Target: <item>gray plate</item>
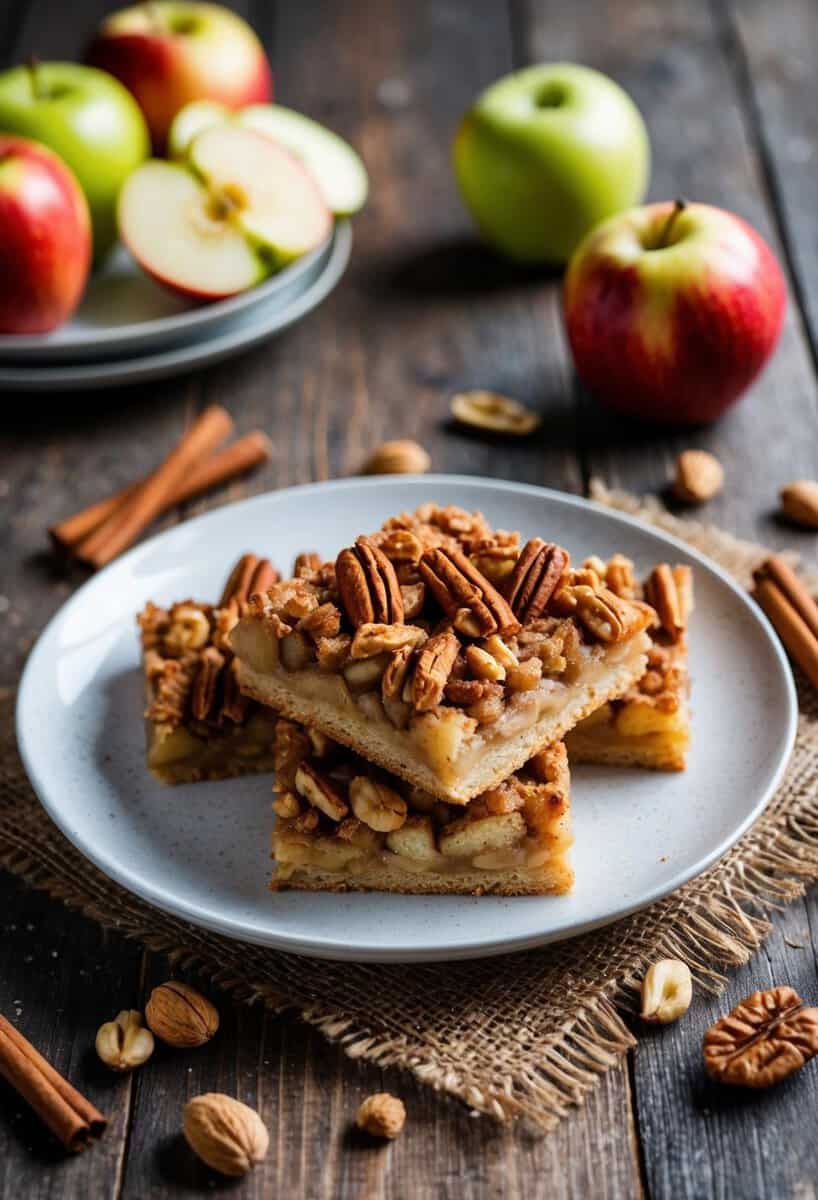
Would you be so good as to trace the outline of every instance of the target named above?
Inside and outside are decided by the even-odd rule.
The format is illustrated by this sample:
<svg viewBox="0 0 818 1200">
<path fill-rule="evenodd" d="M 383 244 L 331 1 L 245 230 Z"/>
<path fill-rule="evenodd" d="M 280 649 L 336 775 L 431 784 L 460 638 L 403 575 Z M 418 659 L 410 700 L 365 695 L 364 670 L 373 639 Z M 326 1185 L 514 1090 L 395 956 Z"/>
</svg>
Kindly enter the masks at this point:
<svg viewBox="0 0 818 1200">
<path fill-rule="evenodd" d="M 310 270 L 294 281 L 292 294 L 276 296 L 204 333 L 194 341 L 162 351 L 109 360 L 67 365 L 32 366 L 0 364 L 0 387 L 26 391 L 50 391 L 88 389 L 139 383 L 175 375 L 217 362 L 258 344 L 295 323 L 320 303 L 336 285 L 344 272 L 351 252 L 352 234 L 349 222 L 342 221 L 337 224 L 325 258 L 314 260 Z"/>
<path fill-rule="evenodd" d="M 524 485 L 450 476 L 360 479 L 288 489 L 222 508 L 168 531 L 129 552 L 86 583 L 54 618 L 31 653 L 18 697 L 18 732 L 25 767 L 46 810 L 81 852 L 112 878 L 162 910 L 228 936 L 322 958 L 410 961 L 476 957 L 527 948 L 587 931 L 650 904 L 701 872 L 728 849 L 763 810 L 785 767 L 793 745 L 797 712 L 791 672 L 776 637 L 754 603 L 713 564 L 677 540 L 580 499 Z M 567 896 L 519 898 L 269 893 L 270 779 L 260 776 L 168 789 L 151 779 L 144 766 L 143 694 L 134 614 L 149 598 L 161 603 L 192 595 L 206 600 L 218 595 L 237 546 L 267 554 L 285 571 L 298 551 L 309 548 L 328 556 L 390 515 L 429 499 L 483 510 L 495 525 L 559 541 L 579 560 L 592 553 L 624 552 L 644 571 L 660 560 L 687 562 L 694 566 L 696 602 L 690 633 L 693 686 L 693 747 L 687 772 L 676 774 L 609 768 L 582 768 L 573 773 L 576 889 Z"/>
<path fill-rule="evenodd" d="M 318 277 L 332 254 L 334 233 L 321 246 L 255 287 L 227 299 L 197 306 L 159 285 L 143 272 L 124 246 L 118 246 L 99 271 L 91 275 L 82 303 L 72 317 L 53 333 L 36 335 L 0 335 L 0 362 L 40 364 L 95 362 L 115 357 L 142 355 L 198 339 L 223 326 L 226 322 L 264 303 L 269 313 L 274 305 L 283 306 Z"/>
</svg>

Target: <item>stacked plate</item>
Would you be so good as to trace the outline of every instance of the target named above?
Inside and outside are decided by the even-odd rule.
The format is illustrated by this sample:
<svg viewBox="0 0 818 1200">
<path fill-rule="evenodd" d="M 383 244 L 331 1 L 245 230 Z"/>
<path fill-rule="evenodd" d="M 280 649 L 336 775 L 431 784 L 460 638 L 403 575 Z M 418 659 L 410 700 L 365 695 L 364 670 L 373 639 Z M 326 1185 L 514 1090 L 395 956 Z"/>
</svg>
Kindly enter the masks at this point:
<svg viewBox="0 0 818 1200">
<path fill-rule="evenodd" d="M 51 334 L 26 336 L 0 335 L 0 388 L 37 391 L 83 389 L 120 385 L 158 379 L 216 362 L 258 344 L 301 319 L 327 296 L 342 276 L 349 259 L 352 237 L 349 221 L 338 220 L 327 242 L 255 288 L 223 301 L 194 306 L 170 294 L 145 275 L 122 246 L 115 251 L 102 268 L 91 277 L 83 302 L 71 319 Z"/>
</svg>

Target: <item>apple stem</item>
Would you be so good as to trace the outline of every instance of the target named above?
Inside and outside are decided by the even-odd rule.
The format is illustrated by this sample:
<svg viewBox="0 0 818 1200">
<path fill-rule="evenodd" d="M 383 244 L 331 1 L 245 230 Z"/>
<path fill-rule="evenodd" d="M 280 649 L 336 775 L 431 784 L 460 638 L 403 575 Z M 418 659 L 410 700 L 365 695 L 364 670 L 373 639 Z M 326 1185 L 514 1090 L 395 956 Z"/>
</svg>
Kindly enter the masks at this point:
<svg viewBox="0 0 818 1200">
<path fill-rule="evenodd" d="M 35 101 L 41 99 L 44 94 L 41 88 L 40 83 L 41 83 L 39 70 L 40 62 L 39 58 L 35 56 L 30 56 L 25 64 L 29 77 L 32 95 L 32 97 Z"/>
<path fill-rule="evenodd" d="M 677 198 L 672 211 L 666 221 L 660 234 L 656 248 L 661 249 L 667 246 L 674 225 L 680 214 L 684 211 L 687 206 L 687 201 L 683 198 Z"/>
</svg>

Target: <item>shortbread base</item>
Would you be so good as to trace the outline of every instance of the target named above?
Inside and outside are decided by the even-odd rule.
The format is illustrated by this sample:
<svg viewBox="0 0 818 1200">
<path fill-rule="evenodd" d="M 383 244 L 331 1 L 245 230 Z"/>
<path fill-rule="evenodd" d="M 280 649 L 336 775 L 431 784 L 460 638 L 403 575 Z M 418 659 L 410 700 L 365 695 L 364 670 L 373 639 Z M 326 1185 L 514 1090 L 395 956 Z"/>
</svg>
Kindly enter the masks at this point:
<svg viewBox="0 0 818 1200">
<path fill-rule="evenodd" d="M 379 891 L 403 894 L 456 894 L 513 896 L 522 895 L 554 895 L 567 893 L 573 887 L 574 871 L 568 863 L 561 860 L 536 869 L 517 868 L 499 871 L 427 872 L 421 874 L 406 872 L 376 863 L 357 870 L 354 876 L 307 867 L 300 867 L 285 875 L 279 867 L 269 884 L 272 891 L 293 890 L 346 892 L 351 891 Z"/>
</svg>

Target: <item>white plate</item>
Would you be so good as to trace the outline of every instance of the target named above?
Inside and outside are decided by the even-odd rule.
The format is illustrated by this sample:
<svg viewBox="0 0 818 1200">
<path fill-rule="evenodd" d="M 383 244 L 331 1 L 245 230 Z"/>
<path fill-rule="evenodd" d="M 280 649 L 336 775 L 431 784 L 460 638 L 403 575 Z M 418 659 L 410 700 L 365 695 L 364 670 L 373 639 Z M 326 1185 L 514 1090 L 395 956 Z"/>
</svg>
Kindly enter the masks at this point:
<svg viewBox="0 0 818 1200">
<path fill-rule="evenodd" d="M 98 361 L 117 356 L 143 354 L 196 338 L 260 304 L 283 303 L 298 289 L 314 279 L 331 253 L 332 235 L 321 246 L 257 286 L 225 300 L 197 306 L 162 287 L 142 271 L 125 247 L 119 244 L 99 270 L 91 275 L 81 305 L 68 321 L 52 333 L 36 335 L 0 335 L 0 360 L 35 363 Z"/>
<path fill-rule="evenodd" d="M 172 376 L 217 362 L 254 346 L 291 326 L 319 304 L 337 284 L 348 263 L 352 241 L 351 227 L 348 222 L 338 222 L 327 257 L 313 262 L 314 279 L 305 272 L 294 285 L 293 294 L 274 298 L 212 329 L 198 340 L 158 352 L 104 361 L 67 365 L 37 366 L 0 363 L 0 387 L 26 391 L 47 391 L 101 388 L 139 383 Z"/>
<path fill-rule="evenodd" d="M 568 937 L 637 910 L 678 887 L 720 857 L 762 811 L 789 759 L 796 726 L 796 700 L 789 666 L 771 629 L 749 599 L 707 560 L 673 539 L 576 498 L 523 485 L 449 476 L 340 481 L 267 494 L 194 519 L 139 546 L 86 583 L 52 620 L 30 656 L 18 700 L 18 735 L 25 765 L 42 803 L 69 839 L 106 874 L 162 910 L 232 937 L 314 956 L 379 961 L 428 960 L 490 955 Z M 675 776 L 621 769 L 577 768 L 573 786 L 575 891 L 561 898 L 496 898 L 269 893 L 270 778 L 261 777 L 164 789 L 146 774 L 141 716 L 143 697 L 134 615 L 147 599 L 166 602 L 191 595 L 209 600 L 218 594 L 227 568 L 240 550 L 266 552 L 285 570 L 298 550 L 316 549 L 328 556 L 360 532 L 429 498 L 483 510 L 495 525 L 558 540 L 577 557 L 623 551 L 645 570 L 660 559 L 691 562 L 695 568 L 696 608 L 691 627 L 695 743 L 687 772 Z"/>
</svg>

